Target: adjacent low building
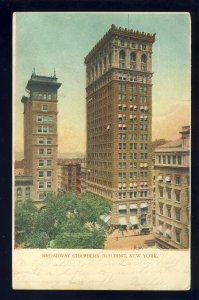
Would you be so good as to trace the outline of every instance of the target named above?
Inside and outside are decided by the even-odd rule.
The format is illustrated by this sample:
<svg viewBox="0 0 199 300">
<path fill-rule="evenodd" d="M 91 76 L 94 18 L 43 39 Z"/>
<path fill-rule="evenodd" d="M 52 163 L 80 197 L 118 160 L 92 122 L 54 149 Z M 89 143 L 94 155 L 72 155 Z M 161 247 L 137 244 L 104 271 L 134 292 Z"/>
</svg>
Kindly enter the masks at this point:
<svg viewBox="0 0 199 300">
<path fill-rule="evenodd" d="M 189 227 L 190 205 L 189 197 L 190 177 L 190 126 L 183 126 L 181 132 L 181 138 L 175 141 L 169 142 L 156 148 L 155 151 L 155 160 L 154 173 L 156 184 L 156 192 L 155 196 L 156 202 L 156 233 L 155 233 L 157 245 L 162 248 L 185 249 L 189 247 Z"/>
<path fill-rule="evenodd" d="M 15 176 L 15 201 L 18 203 L 22 203 L 22 201 L 29 199 L 31 199 L 33 192 L 33 177 L 31 176 Z"/>
<path fill-rule="evenodd" d="M 58 189 L 58 193 L 81 193 L 81 164 L 78 162 L 69 161 L 62 159 L 58 159 L 57 172 L 58 176 L 57 177 Z"/>
</svg>

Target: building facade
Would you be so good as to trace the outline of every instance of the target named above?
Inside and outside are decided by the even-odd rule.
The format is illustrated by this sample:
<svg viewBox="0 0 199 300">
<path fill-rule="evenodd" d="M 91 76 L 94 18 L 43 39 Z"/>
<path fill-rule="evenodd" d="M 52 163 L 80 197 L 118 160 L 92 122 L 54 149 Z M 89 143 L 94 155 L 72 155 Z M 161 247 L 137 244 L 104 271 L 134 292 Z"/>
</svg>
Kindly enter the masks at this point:
<svg viewBox="0 0 199 300">
<path fill-rule="evenodd" d="M 181 249 L 189 247 L 189 225 L 190 205 L 189 201 L 190 173 L 190 126 L 182 126 L 181 139 L 174 141 L 158 147 L 155 151 L 155 164 L 154 171 L 156 183 L 156 231 L 155 235 L 158 246 L 162 248 L 168 248 Z"/>
<path fill-rule="evenodd" d="M 152 118 L 152 46 L 155 40 L 155 35 L 148 34 L 141 32 L 119 28 L 112 24 L 110 29 L 105 35 L 94 47 L 85 58 L 87 83 L 86 90 L 87 124 L 87 191 L 101 196 L 112 201 L 112 209 L 111 224 L 114 226 L 133 227 L 135 228 L 145 226 L 151 227 L 152 223 L 152 176 L 151 172 L 152 158 L 151 144 Z"/>
<path fill-rule="evenodd" d="M 58 178 L 57 177 L 58 188 L 58 192 L 61 193 L 77 193 L 77 194 L 81 193 L 81 165 L 80 163 L 70 162 L 66 160 L 62 159 L 58 160 L 57 172 Z"/>
<path fill-rule="evenodd" d="M 24 200 L 31 199 L 33 194 L 33 180 L 32 176 L 25 176 L 19 175 L 21 176 L 15 176 L 15 202 L 18 204 L 22 203 Z"/>
<path fill-rule="evenodd" d="M 24 172 L 25 176 L 32 176 L 33 180 L 33 187 L 32 200 L 37 201 L 43 201 L 48 193 L 56 193 L 57 189 L 57 143 L 57 114 L 58 90 L 62 83 L 58 83 L 56 75 L 49 77 L 36 75 L 34 71 L 26 86 L 26 90 L 29 94 L 29 97 L 23 96 L 21 100 L 24 105 Z"/>
</svg>

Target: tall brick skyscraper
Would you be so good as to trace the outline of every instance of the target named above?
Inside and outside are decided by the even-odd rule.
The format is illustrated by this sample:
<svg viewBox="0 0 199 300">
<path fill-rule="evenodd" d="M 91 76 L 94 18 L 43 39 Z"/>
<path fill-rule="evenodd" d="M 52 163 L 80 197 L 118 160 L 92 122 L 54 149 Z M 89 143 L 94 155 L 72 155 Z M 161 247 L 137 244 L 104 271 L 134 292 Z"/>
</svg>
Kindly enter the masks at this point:
<svg viewBox="0 0 199 300">
<path fill-rule="evenodd" d="M 113 207 L 111 222 L 113 225 L 125 227 L 129 226 L 135 228 L 145 226 L 151 226 L 152 194 L 152 177 L 151 173 L 152 157 L 151 149 L 152 117 L 152 46 L 155 40 L 155 35 L 148 34 L 141 32 L 119 28 L 112 24 L 110 29 L 105 35 L 94 47 L 85 58 L 87 83 L 86 92 L 87 120 L 87 160 L 88 174 L 87 191 L 100 195 L 112 201 Z"/>
<path fill-rule="evenodd" d="M 57 104 L 58 100 L 57 95 L 57 91 L 61 85 L 57 80 L 56 75 L 49 77 L 36 75 L 35 70 L 27 84 L 26 89 L 29 93 L 29 97 L 23 96 L 21 101 L 24 103 L 24 174 L 33 177 L 33 191 L 32 200 L 44 200 L 46 195 L 57 190 L 56 176 L 57 156 Z"/>
</svg>

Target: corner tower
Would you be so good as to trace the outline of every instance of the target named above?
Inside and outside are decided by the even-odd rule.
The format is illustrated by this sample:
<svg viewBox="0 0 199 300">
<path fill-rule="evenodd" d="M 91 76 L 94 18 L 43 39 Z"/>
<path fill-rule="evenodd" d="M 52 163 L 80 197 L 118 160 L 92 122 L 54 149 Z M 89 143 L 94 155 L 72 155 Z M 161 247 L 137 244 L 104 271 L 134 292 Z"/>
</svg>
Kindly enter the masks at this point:
<svg viewBox="0 0 199 300">
<path fill-rule="evenodd" d="M 152 146 L 151 148 L 152 134 L 152 46 L 155 40 L 155 34 L 151 34 L 120 28 L 112 25 L 110 29 L 98 43 L 94 47 L 85 58 L 87 82 L 86 91 L 87 121 L 87 160 L 88 174 L 87 191 L 100 195 L 112 201 L 113 205 L 111 222 L 113 226 L 131 227 L 135 228 L 144 226 L 151 227 L 152 191 L 152 176 L 151 172 L 152 164 Z"/>
<path fill-rule="evenodd" d="M 57 105 L 58 101 L 57 92 L 62 83 L 58 83 L 56 75 L 50 77 L 44 76 L 36 75 L 34 71 L 26 86 L 26 90 L 29 94 L 29 97 L 23 96 L 21 101 L 24 105 L 24 174 L 33 177 L 33 200 L 38 201 L 45 200 L 46 195 L 49 193 L 56 193 L 57 189 L 57 178 L 56 174 L 58 141 L 57 130 Z"/>
</svg>

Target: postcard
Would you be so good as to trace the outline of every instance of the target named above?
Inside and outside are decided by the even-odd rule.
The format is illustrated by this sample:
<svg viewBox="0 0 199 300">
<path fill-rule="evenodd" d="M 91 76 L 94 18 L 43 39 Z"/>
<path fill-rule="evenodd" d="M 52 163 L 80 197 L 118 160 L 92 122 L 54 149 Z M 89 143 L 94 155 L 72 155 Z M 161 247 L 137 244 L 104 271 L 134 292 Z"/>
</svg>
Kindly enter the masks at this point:
<svg viewBox="0 0 199 300">
<path fill-rule="evenodd" d="M 191 19 L 189 13 L 121 13 L 76 13 L 18 12 L 13 15 L 13 236 L 13 289 L 80 290 L 189 290 L 191 282 L 190 273 L 190 213 L 191 201 L 190 197 L 191 65 Z"/>
</svg>

